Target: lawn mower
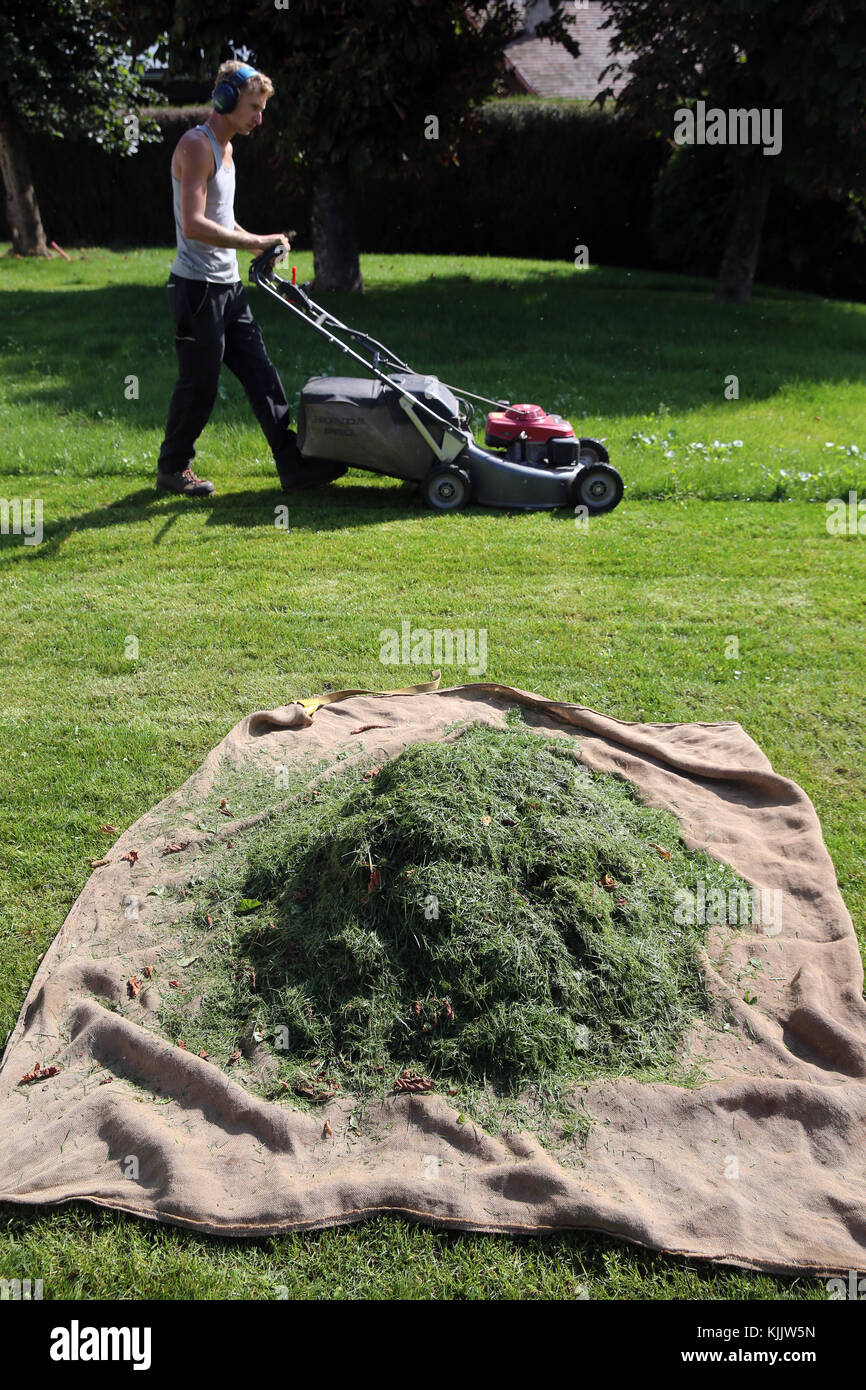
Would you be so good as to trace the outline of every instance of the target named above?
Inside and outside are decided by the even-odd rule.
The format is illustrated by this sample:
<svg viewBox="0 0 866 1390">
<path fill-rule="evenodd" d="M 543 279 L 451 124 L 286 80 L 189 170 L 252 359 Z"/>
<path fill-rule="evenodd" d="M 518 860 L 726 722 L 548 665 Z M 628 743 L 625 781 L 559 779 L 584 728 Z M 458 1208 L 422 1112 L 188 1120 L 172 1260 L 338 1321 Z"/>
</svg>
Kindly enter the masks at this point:
<svg viewBox="0 0 866 1390">
<path fill-rule="evenodd" d="M 286 253 L 279 243 L 254 259 L 250 267 L 250 280 L 362 365 L 371 377 L 313 377 L 303 386 L 298 414 L 298 448 L 305 461 L 322 460 L 418 483 L 428 506 L 439 511 L 456 511 L 472 501 L 485 505 L 533 510 L 562 507 L 585 508 L 587 514 L 611 511 L 623 496 L 623 482 L 600 441 L 576 437 L 570 422 L 533 404 L 511 404 L 447 386 L 434 376 L 418 374 L 375 339 L 344 324 L 310 298 L 307 285 L 298 285 L 294 266 L 291 283 L 275 274 L 275 261 Z M 484 450 L 474 440 L 472 425 L 475 409 L 470 400 L 496 407 L 487 414 Z M 351 340 L 372 356 L 370 362 L 338 335 Z"/>
</svg>

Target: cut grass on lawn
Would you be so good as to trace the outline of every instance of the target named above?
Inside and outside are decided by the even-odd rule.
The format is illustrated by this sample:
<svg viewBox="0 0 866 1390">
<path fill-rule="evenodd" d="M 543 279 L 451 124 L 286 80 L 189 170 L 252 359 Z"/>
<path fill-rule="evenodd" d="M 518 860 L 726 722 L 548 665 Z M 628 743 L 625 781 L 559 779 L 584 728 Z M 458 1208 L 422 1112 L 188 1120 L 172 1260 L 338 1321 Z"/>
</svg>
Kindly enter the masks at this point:
<svg viewBox="0 0 866 1390">
<path fill-rule="evenodd" d="M 862 947 L 866 922 L 865 537 L 829 534 L 824 500 L 866 484 L 854 447 L 866 449 L 866 385 L 862 382 L 866 308 L 760 288 L 751 306 L 715 305 L 709 282 L 551 263 L 384 256 L 363 258 L 365 295 L 326 297 L 337 316 L 370 331 L 419 368 L 485 394 L 535 401 L 570 417 L 581 433 L 604 437 L 627 485 L 622 506 L 581 529 L 567 513 L 523 515 L 474 508 L 452 517 L 427 514 L 399 483 L 354 471 L 325 491 L 281 498 L 270 458 L 238 385 L 228 373 L 194 465 L 218 484 L 213 499 L 157 498 L 151 485 L 175 364 L 164 284 L 172 254 L 160 249 L 36 263 L 0 258 L 5 323 L 0 336 L 0 492 L 43 500 L 45 538 L 36 546 L 2 535 L 4 682 L 0 771 L 0 1038 L 12 1028 L 39 960 L 109 842 L 101 825 L 127 826 L 191 774 L 206 753 L 244 715 L 333 687 L 392 688 L 430 677 L 428 668 L 382 665 L 382 629 L 485 630 L 486 670 L 446 665 L 442 685 L 486 678 L 595 708 L 617 718 L 650 722 L 739 720 L 775 765 L 813 798 Z M 822 1281 L 772 1279 L 651 1255 L 587 1232 L 534 1241 L 440 1233 L 387 1218 L 355 1227 L 251 1242 L 216 1241 L 82 1206 L 41 1211 L 4 1208 L 0 1228 L 0 1277 L 43 1277 L 46 1297 L 270 1297 L 281 1284 L 295 1297 L 572 1297 L 581 1285 L 595 1298 L 826 1298 Z M 250 289 L 271 352 L 294 399 L 307 376 L 346 368 L 315 336 Z M 669 433 L 688 444 L 730 444 L 726 457 L 674 459 L 631 436 Z M 724 378 L 738 375 L 739 399 L 724 399 Z M 299 279 L 311 275 L 311 257 L 299 254 Z M 288 530 L 273 524 L 288 499 Z"/>
<path fill-rule="evenodd" d="M 503 1122 L 494 1098 L 522 1098 L 522 1123 L 546 1139 L 552 1122 L 574 1114 L 564 1098 L 570 1084 L 615 1075 L 688 1083 L 676 1054 L 690 1019 L 711 1013 L 697 948 L 706 927 L 677 922 L 677 890 L 694 893 L 698 879 L 728 900 L 749 887 L 724 864 L 684 848 L 674 816 L 643 804 L 630 784 L 577 763 L 574 742 L 532 733 L 513 710 L 504 731 L 477 724 L 444 741 L 414 745 L 378 768 L 358 761 L 320 776 L 250 834 L 232 866 L 208 873 L 196 892 L 199 907 L 186 941 L 182 991 L 165 991 L 163 1033 L 224 1067 L 254 1040 L 266 1057 L 248 1083 L 265 1095 L 300 1103 L 342 1092 L 365 1098 L 386 1095 L 400 1073 L 428 1076 L 481 1126 Z"/>
</svg>

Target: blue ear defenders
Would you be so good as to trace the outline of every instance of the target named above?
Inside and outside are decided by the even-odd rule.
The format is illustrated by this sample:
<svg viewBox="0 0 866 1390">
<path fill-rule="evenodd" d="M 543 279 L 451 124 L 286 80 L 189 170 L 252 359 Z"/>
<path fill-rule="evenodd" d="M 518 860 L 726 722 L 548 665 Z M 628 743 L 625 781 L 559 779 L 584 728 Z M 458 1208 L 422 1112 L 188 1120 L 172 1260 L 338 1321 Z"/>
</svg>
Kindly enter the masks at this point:
<svg viewBox="0 0 866 1390">
<path fill-rule="evenodd" d="M 241 88 L 252 76 L 257 75 L 257 70 L 249 65 L 243 65 L 219 83 L 214 92 L 212 100 L 214 109 L 221 114 L 227 114 L 233 111 L 237 104 Z"/>
</svg>

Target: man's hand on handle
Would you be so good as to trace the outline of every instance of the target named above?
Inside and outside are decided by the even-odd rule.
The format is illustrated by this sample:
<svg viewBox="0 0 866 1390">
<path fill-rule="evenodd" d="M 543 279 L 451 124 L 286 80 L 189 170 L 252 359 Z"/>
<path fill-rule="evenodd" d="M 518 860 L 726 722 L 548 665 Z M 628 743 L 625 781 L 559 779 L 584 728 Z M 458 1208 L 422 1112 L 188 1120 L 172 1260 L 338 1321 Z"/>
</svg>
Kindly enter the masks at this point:
<svg viewBox="0 0 866 1390">
<path fill-rule="evenodd" d="M 281 233 L 267 234 L 260 236 L 254 238 L 254 245 L 249 248 L 259 255 L 275 245 L 280 244 L 286 253 L 291 249 L 289 241 L 285 234 Z"/>
</svg>

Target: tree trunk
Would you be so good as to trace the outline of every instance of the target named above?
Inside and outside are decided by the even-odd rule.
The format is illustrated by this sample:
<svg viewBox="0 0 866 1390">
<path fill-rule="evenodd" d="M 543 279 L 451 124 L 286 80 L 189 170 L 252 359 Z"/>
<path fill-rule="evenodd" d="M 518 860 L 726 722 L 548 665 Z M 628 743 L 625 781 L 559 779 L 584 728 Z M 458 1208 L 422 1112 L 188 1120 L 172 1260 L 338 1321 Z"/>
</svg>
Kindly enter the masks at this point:
<svg viewBox="0 0 866 1390">
<path fill-rule="evenodd" d="M 754 157 L 745 161 L 738 181 L 733 215 L 718 276 L 715 299 L 735 303 L 748 303 L 751 297 L 772 176 L 767 157 L 760 152 Z"/>
<path fill-rule="evenodd" d="M 0 112 L 0 171 L 5 189 L 6 214 L 12 241 L 12 251 L 24 255 L 49 255 L 34 186 L 23 133 L 13 114 L 6 109 Z"/>
<path fill-rule="evenodd" d="M 315 286 L 316 290 L 363 290 L 363 283 L 360 266 L 358 245 L 345 166 L 330 165 L 318 169 L 314 177 L 311 214 Z"/>
</svg>

